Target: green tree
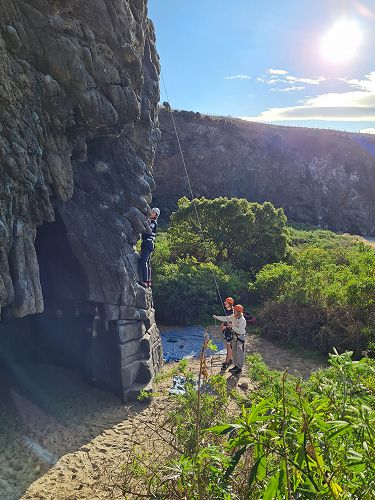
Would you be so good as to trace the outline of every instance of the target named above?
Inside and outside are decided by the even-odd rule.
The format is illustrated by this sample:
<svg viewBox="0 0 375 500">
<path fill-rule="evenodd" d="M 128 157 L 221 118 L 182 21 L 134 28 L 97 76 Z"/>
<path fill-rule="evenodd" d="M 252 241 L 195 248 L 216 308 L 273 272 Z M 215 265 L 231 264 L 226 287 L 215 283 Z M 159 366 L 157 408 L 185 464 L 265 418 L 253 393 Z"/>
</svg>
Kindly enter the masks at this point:
<svg viewBox="0 0 375 500">
<path fill-rule="evenodd" d="M 166 263 L 158 270 L 157 279 L 154 285 L 154 299 L 159 321 L 168 324 L 182 324 L 197 323 L 201 321 L 207 321 L 215 311 L 220 311 L 221 306 L 218 302 L 218 298 L 213 276 L 214 275 L 221 290 L 227 290 L 230 278 L 218 267 L 212 263 L 200 263 L 194 258 L 185 258 L 173 263 Z"/>
<path fill-rule="evenodd" d="M 287 247 L 286 218 L 282 209 L 277 209 L 269 202 L 262 204 L 248 202 L 244 199 L 233 198 L 229 199 L 224 197 L 213 199 L 200 198 L 192 201 L 185 197 L 178 200 L 178 209 L 171 217 L 171 225 L 169 232 L 171 243 L 171 254 L 180 257 L 192 256 L 201 261 L 212 261 L 219 264 L 228 260 L 237 267 L 255 271 L 261 268 L 265 264 L 279 260 L 285 256 Z M 200 220 L 199 224 L 197 214 Z"/>
<path fill-rule="evenodd" d="M 235 259 L 238 266 L 244 268 L 261 269 L 264 265 L 281 260 L 285 257 L 287 249 L 288 240 L 286 228 L 287 219 L 282 208 L 276 209 L 269 201 L 262 204 L 256 203 L 249 203 L 251 210 L 254 215 L 254 222 L 252 226 L 251 234 L 248 235 L 249 245 L 242 250 L 238 252 Z"/>
</svg>

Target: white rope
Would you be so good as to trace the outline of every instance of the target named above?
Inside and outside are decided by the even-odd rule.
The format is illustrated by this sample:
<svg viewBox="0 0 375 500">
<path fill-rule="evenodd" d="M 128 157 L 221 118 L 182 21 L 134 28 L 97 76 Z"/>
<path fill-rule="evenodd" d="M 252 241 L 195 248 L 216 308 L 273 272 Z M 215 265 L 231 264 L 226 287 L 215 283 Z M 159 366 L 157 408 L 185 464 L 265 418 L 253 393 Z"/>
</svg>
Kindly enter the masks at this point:
<svg viewBox="0 0 375 500">
<path fill-rule="evenodd" d="M 190 179 L 182 148 L 178 132 L 170 102 L 164 79 L 161 72 L 161 77 L 163 85 L 164 90 L 167 98 L 167 102 L 169 103 L 168 110 L 170 114 L 172 121 L 180 153 L 190 193 L 196 217 L 198 224 L 199 231 L 202 239 L 203 244 L 205 244 L 205 240 L 202 226 L 198 211 L 196 200 L 193 191 Z M 222 298 L 217 280 L 213 269 L 211 269 L 212 274 L 218 296 L 221 304 L 225 314 L 225 310 Z"/>
</svg>

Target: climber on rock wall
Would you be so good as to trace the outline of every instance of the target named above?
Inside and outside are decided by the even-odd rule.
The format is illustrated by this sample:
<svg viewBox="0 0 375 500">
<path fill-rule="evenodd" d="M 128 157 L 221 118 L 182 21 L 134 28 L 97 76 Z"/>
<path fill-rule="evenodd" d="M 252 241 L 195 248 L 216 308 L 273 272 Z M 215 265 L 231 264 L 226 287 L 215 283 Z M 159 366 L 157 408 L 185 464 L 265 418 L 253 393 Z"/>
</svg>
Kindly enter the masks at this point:
<svg viewBox="0 0 375 500">
<path fill-rule="evenodd" d="M 151 257 L 153 250 L 154 252 L 157 227 L 158 223 L 157 220 L 160 215 L 160 209 L 155 207 L 151 211 L 150 223 L 149 225 L 150 229 L 150 233 L 142 233 L 142 238 L 141 251 L 139 261 L 140 272 L 142 281 L 139 282 L 139 284 L 145 287 L 151 287 Z"/>
</svg>

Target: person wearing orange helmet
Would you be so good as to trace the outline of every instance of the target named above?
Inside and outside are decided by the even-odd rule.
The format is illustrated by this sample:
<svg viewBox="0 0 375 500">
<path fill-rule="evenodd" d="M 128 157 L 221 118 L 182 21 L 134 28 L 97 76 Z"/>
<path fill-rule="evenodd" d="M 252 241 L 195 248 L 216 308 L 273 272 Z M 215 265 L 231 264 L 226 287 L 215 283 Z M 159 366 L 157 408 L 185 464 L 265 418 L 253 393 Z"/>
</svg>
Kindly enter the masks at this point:
<svg viewBox="0 0 375 500">
<path fill-rule="evenodd" d="M 232 324 L 228 321 L 224 321 L 221 326 L 221 330 L 223 334 L 224 338 L 226 342 L 226 357 L 225 361 L 222 365 L 222 370 L 226 370 L 233 362 L 232 348 L 233 332 L 232 327 L 231 329 Z M 229 316 L 233 314 L 234 300 L 232 297 L 228 297 L 224 300 L 224 304 L 225 312 L 226 316 Z"/>
<path fill-rule="evenodd" d="M 242 305 L 238 304 L 234 306 L 234 311 L 232 315 L 228 316 L 218 316 L 214 315 L 213 318 L 222 321 L 227 321 L 232 323 L 232 329 L 234 333 L 232 342 L 233 360 L 235 365 L 232 369 L 228 370 L 231 371 L 233 375 L 237 375 L 241 374 L 244 362 L 245 345 L 246 327 L 246 320 L 244 316 L 244 309 Z"/>
</svg>

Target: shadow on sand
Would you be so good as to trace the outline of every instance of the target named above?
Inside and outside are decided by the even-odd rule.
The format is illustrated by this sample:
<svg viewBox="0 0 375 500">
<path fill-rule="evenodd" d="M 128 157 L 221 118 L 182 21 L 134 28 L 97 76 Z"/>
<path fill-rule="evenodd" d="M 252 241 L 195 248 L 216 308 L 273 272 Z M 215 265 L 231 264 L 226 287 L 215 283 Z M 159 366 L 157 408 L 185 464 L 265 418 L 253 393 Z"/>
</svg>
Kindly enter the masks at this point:
<svg viewBox="0 0 375 500">
<path fill-rule="evenodd" d="M 142 409 L 145 405 L 137 404 L 125 407 L 115 395 L 94 388 L 87 384 L 78 373 L 57 366 L 27 364 L 18 366 L 11 371 L 0 370 L 0 496 L 1 500 L 17 500 L 28 486 L 55 464 L 59 458 L 66 454 L 76 450 L 100 434 L 106 429 L 110 428 Z"/>
</svg>

